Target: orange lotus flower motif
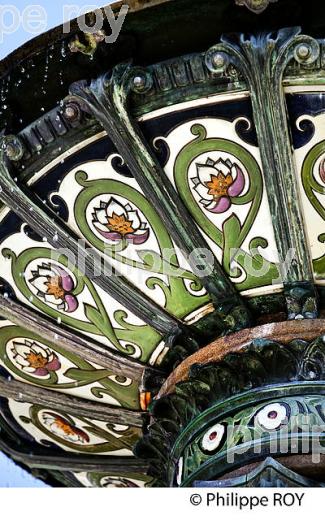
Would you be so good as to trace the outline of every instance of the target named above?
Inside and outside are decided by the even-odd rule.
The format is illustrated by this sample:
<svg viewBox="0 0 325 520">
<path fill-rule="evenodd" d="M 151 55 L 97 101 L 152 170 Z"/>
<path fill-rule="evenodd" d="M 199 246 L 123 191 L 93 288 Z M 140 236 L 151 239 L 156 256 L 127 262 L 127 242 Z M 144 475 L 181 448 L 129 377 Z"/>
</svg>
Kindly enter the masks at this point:
<svg viewBox="0 0 325 520">
<path fill-rule="evenodd" d="M 36 270 L 32 271 L 32 278 L 28 280 L 32 286 L 36 291 L 37 296 L 43 299 L 47 303 L 54 305 L 58 309 L 70 313 L 74 312 L 78 306 L 77 298 L 73 294 L 75 284 L 72 278 L 65 269 L 52 263 L 43 263 L 36 268 Z"/>
<path fill-rule="evenodd" d="M 43 412 L 42 417 L 44 424 L 49 427 L 52 432 L 57 436 L 62 438 L 65 440 L 78 444 L 84 444 L 90 441 L 88 434 L 79 428 L 74 425 L 69 421 L 63 417 L 55 413 L 49 412 Z"/>
<path fill-rule="evenodd" d="M 62 286 L 61 278 L 58 276 L 53 276 L 51 279 L 50 277 L 46 283 L 46 284 L 48 288 L 47 290 L 47 294 L 52 295 L 57 299 L 62 299 L 64 296 L 65 292 Z"/>
<path fill-rule="evenodd" d="M 145 243 L 149 237 L 149 230 L 146 223 L 142 221 L 138 211 L 132 208 L 130 204 L 126 204 L 125 206 L 112 197 L 107 203 L 103 201 L 100 203 L 100 207 L 94 209 L 93 218 L 93 224 L 99 233 L 105 238 L 113 242 L 125 239 L 129 242 L 138 245 Z"/>
<path fill-rule="evenodd" d="M 222 213 L 228 210 L 231 205 L 231 198 L 239 196 L 243 192 L 245 184 L 245 179 L 243 171 L 237 164 L 230 161 L 230 159 L 224 160 L 220 157 L 216 162 L 208 158 L 205 164 L 197 164 L 197 176 L 193 179 L 194 189 L 200 197 L 200 203 L 209 211 L 213 213 Z"/>
<path fill-rule="evenodd" d="M 209 189 L 208 194 L 213 196 L 217 201 L 220 197 L 228 195 L 228 188 L 232 185 L 234 181 L 231 175 L 229 174 L 225 176 L 222 172 L 217 175 L 211 175 L 211 181 L 204 183 Z"/>
<path fill-rule="evenodd" d="M 39 377 L 46 377 L 52 372 L 56 372 L 61 368 L 61 364 L 56 354 L 48 348 L 26 339 L 24 343 L 14 342 L 12 350 L 12 353 L 14 357 L 14 361 L 21 370 Z"/>
<path fill-rule="evenodd" d="M 111 230 L 111 231 L 119 233 L 122 237 L 130 233 L 134 233 L 135 230 L 132 226 L 132 221 L 127 220 L 125 216 L 126 215 L 118 215 L 114 213 L 111 215 L 113 216 L 108 218 L 108 224 Z"/>
</svg>

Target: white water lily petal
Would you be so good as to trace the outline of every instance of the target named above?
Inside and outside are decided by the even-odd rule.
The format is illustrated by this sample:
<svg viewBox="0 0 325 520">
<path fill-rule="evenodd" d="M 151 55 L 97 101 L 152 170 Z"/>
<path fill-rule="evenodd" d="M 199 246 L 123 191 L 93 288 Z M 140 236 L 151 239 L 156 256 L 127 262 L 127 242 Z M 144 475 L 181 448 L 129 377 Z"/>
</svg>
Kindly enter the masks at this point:
<svg viewBox="0 0 325 520">
<path fill-rule="evenodd" d="M 38 267 L 37 272 L 37 276 L 53 276 L 53 274 L 54 274 L 50 265 L 44 264 L 43 265 Z"/>
<path fill-rule="evenodd" d="M 95 216 L 97 220 L 100 224 L 104 225 L 108 223 L 108 216 L 106 210 L 107 209 L 98 209 L 100 210 L 95 210 Z"/>
<path fill-rule="evenodd" d="M 206 165 L 214 167 L 215 161 L 210 157 L 208 157 L 206 161 Z"/>
<path fill-rule="evenodd" d="M 133 233 L 131 234 L 137 236 L 142 236 L 144 235 L 144 231 L 146 231 L 146 229 L 139 229 Z"/>
<path fill-rule="evenodd" d="M 51 429 L 56 435 L 61 436 L 62 436 L 62 429 L 55 423 L 55 419 L 54 418 L 52 423 L 49 422 L 48 424 L 49 424 Z"/>
<path fill-rule="evenodd" d="M 45 423 L 46 422 L 52 422 L 50 423 L 54 422 L 55 419 L 54 418 L 52 415 L 46 412 L 45 411 L 42 415 L 42 417 Z"/>
<path fill-rule="evenodd" d="M 39 276 L 34 279 L 30 281 L 31 285 L 32 285 L 39 291 L 43 293 L 46 293 L 48 289 L 47 282 L 48 284 L 48 278 L 44 276 Z"/>
<path fill-rule="evenodd" d="M 141 222 L 137 211 L 131 211 L 127 213 L 127 219 L 131 221 L 133 229 L 136 230 L 140 228 L 141 224 Z"/>
<path fill-rule="evenodd" d="M 24 357 L 30 353 L 31 348 L 28 346 L 24 344 L 20 343 L 14 343 L 14 351 L 21 356 Z"/>
<path fill-rule="evenodd" d="M 220 159 L 215 163 L 215 168 L 219 171 L 226 175 L 230 174 L 231 171 L 229 167 Z"/>
<path fill-rule="evenodd" d="M 95 221 L 94 223 L 96 228 L 104 232 L 108 232 L 109 228 L 109 226 Z"/>
<path fill-rule="evenodd" d="M 35 343 L 32 346 L 32 350 L 37 353 L 42 355 L 42 356 L 46 358 L 47 356 L 47 354 L 46 349 Z"/>
<path fill-rule="evenodd" d="M 54 295 L 46 294 L 44 296 L 44 300 L 48 303 L 49 303 L 53 304 L 58 305 L 63 302 L 63 299 L 61 298 L 55 298 Z"/>
<path fill-rule="evenodd" d="M 34 368 L 30 366 L 26 366 L 22 367 L 22 370 L 25 372 L 29 373 L 33 373 L 35 372 L 35 368 Z"/>
<path fill-rule="evenodd" d="M 213 200 L 213 196 L 208 193 L 209 191 L 209 189 L 207 187 L 200 183 L 194 188 L 201 198 L 201 199 L 208 200 Z"/>
<path fill-rule="evenodd" d="M 118 216 L 125 215 L 125 218 L 127 215 L 126 211 L 125 209 L 122 204 L 121 204 L 116 200 L 112 198 L 111 198 L 106 208 L 107 215 L 110 217 L 112 217 L 113 213 Z"/>
<path fill-rule="evenodd" d="M 207 211 L 212 211 L 214 210 L 216 206 L 216 202 L 214 201 L 210 203 L 207 202 L 209 201 L 202 201 L 203 205 L 204 203 L 205 209 L 209 210 Z"/>
<path fill-rule="evenodd" d="M 234 181 L 237 177 L 237 169 L 236 164 L 234 164 L 231 169 L 231 174 Z"/>
<path fill-rule="evenodd" d="M 24 367 L 28 367 L 30 364 L 27 359 L 19 354 L 15 358 L 15 362 L 21 366 Z"/>
<path fill-rule="evenodd" d="M 82 439 L 78 436 L 80 435 L 74 434 L 68 434 L 68 433 L 64 435 L 64 439 L 65 438 L 71 442 L 78 443 L 78 442 L 82 442 Z M 62 436 L 62 433 L 61 434 Z"/>
<path fill-rule="evenodd" d="M 197 171 L 198 177 L 200 181 L 203 185 L 207 182 L 211 182 L 211 176 L 214 175 L 214 176 L 218 175 L 218 172 L 214 167 L 202 165 L 198 165 L 197 167 Z"/>
</svg>

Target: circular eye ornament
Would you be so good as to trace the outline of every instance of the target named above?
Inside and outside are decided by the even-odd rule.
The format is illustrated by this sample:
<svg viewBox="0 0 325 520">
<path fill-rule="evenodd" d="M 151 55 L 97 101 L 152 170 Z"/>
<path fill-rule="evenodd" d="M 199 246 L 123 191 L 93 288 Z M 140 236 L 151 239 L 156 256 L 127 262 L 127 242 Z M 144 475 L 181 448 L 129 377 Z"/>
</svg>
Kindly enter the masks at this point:
<svg viewBox="0 0 325 520">
<path fill-rule="evenodd" d="M 221 443 L 223 439 L 225 432 L 225 427 L 221 424 L 216 424 L 207 431 L 203 437 L 201 443 L 202 448 L 206 451 L 211 452 L 217 449 Z"/>
<path fill-rule="evenodd" d="M 287 416 L 287 412 L 286 407 L 278 403 L 274 403 L 266 406 L 259 411 L 256 416 L 256 420 L 258 424 L 267 430 L 274 430 L 280 427 L 285 420 Z"/>
</svg>

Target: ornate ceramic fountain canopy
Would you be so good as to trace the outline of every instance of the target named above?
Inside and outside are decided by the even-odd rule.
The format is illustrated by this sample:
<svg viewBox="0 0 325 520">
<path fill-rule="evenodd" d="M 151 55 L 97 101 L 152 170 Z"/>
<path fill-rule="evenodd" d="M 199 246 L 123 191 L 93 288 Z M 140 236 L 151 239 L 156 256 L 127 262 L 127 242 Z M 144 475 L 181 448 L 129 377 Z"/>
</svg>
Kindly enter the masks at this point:
<svg viewBox="0 0 325 520">
<path fill-rule="evenodd" d="M 104 42 L 111 29 L 107 20 L 101 33 L 83 34 L 74 21 L 69 35 L 58 28 L 30 42 L 0 63 L 0 290 L 0 449 L 19 464 L 52 485 L 117 487 L 162 486 L 320 486 L 324 483 L 325 363 L 324 279 L 325 271 L 325 32 L 322 1 L 269 0 L 130 0 L 130 9 L 117 42 Z M 124 1 L 113 5 L 116 15 Z M 89 14 L 88 23 L 94 23 L 94 14 Z"/>
</svg>

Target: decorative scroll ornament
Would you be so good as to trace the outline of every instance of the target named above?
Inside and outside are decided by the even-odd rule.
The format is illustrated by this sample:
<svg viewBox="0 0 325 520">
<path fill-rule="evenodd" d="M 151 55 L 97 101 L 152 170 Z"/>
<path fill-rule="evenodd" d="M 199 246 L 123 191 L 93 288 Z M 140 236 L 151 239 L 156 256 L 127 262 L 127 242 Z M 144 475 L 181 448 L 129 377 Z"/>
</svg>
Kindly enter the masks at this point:
<svg viewBox="0 0 325 520">
<path fill-rule="evenodd" d="M 129 97 L 133 92 L 144 93 L 152 87 L 152 76 L 147 70 L 136 68 L 127 63 L 116 66 L 110 75 L 103 76 L 92 82 L 90 86 L 85 82 L 74 83 L 70 89 L 71 94 L 80 100 L 90 113 L 101 123 L 146 197 L 151 201 L 170 236 L 188 260 L 193 272 L 205 272 L 200 281 L 213 301 L 215 309 L 215 321 L 219 329 L 225 332 L 242 328 L 249 325 L 251 321 L 250 312 L 212 253 L 209 263 L 205 255 L 199 253 L 203 250 L 210 251 L 208 244 L 194 224 L 187 209 L 177 194 L 148 143 L 143 137 L 137 123 L 131 116 L 128 106 Z"/>
<path fill-rule="evenodd" d="M 117 405 L 126 406 L 119 414 L 126 419 L 122 424 L 64 410 L 27 399 L 18 403 L 13 395 L 0 394 L 13 400 L 12 409 L 19 425 L 31 438 L 37 428 L 40 448 L 55 446 L 88 454 L 128 453 L 141 431 L 120 429 L 130 418 L 126 413 L 138 408 L 138 383 L 142 373 L 134 361 L 149 362 L 148 337 L 159 333 L 173 345 L 179 335 L 199 347 L 196 329 L 176 308 L 175 289 L 186 306 L 201 288 L 190 271 L 181 293 L 178 280 L 171 285 L 165 308 L 153 297 L 151 302 L 133 282 L 113 271 L 112 277 L 101 277 L 98 285 L 90 276 L 92 247 L 100 259 L 109 241 L 109 259 L 123 258 L 124 263 L 150 268 L 145 250 L 154 236 L 162 245 L 170 240 L 187 253 L 199 246 L 208 246 L 193 222 L 193 213 L 187 208 L 186 197 L 179 199 L 185 173 L 189 189 L 196 197 L 195 211 L 204 213 L 206 223 L 212 216 L 226 219 L 222 231 L 202 225 L 206 236 L 224 251 L 231 251 L 234 239 L 242 245 L 248 237 L 252 222 L 257 219 L 266 177 L 266 187 L 273 203 L 275 228 L 284 254 L 291 244 L 297 248 L 298 258 L 285 281 L 289 318 L 314 318 L 317 312 L 310 261 L 296 196 L 281 78 L 287 64 L 295 59 L 295 67 L 311 69 L 320 56 L 318 43 L 292 29 L 272 35 L 226 40 L 206 54 L 210 76 L 227 75 L 231 69 L 248 82 L 265 175 L 264 180 L 259 162 L 240 151 L 240 143 L 228 143 L 224 151 L 217 148 L 222 139 L 205 130 L 206 120 L 191 127 L 191 142 L 179 151 L 175 171 L 175 187 L 167 177 L 129 110 L 129 96 L 150 92 L 153 76 L 124 65 L 116 67 L 113 73 L 75 91 L 102 124 L 140 186 L 142 191 L 134 190 L 130 175 L 124 183 L 109 179 L 106 173 L 95 179 L 86 171 L 74 172 L 79 196 L 70 201 L 75 211 L 75 227 L 87 229 L 87 248 L 81 247 L 89 276 L 80 276 L 61 259 L 62 266 L 50 262 L 50 247 L 36 243 L 28 253 L 8 246 L 3 255 L 19 296 L 63 325 L 62 334 L 51 344 L 29 332 L 17 331 L 17 325 L 2 324 L 0 332 L 5 351 L 0 356 L 3 369 L 42 389 L 78 392 L 85 387 L 99 401 L 110 395 L 111 413 L 115 418 Z M 256 434 L 249 448 L 255 447 L 255 441 L 264 445 L 283 435 L 291 441 L 302 410 L 316 427 L 324 426 L 325 409 L 324 338 L 309 344 L 298 340 L 287 346 L 261 340 L 254 343 L 241 354 L 228 356 L 221 363 L 193 367 L 189 381 L 179 384 L 175 393 L 153 403 L 149 434 L 136 449 L 153 461 L 153 473 L 160 483 L 185 486 L 199 479 L 218 478 L 228 471 L 225 462 L 230 451 L 241 447 L 248 434 Z M 0 161 L 2 197 L 10 209 L 28 223 L 55 249 L 69 244 L 76 253 L 78 249 L 68 225 L 64 227 L 41 205 L 30 204 L 33 198 L 17 187 L 7 170 L 6 161 Z M 250 307 L 229 282 L 230 255 L 225 254 L 221 266 L 215 261 L 212 274 L 204 279 L 205 292 L 215 305 L 214 334 L 230 332 L 251 324 Z M 107 358 L 119 362 L 112 349 L 129 361 L 117 374 L 89 357 L 79 359 L 57 347 L 69 326 L 80 335 L 80 352 L 85 351 L 84 332 L 95 342 L 104 338 L 108 345 Z M 0 154 L 15 162 L 22 158 L 23 149 L 17 140 L 10 138 Z M 143 324 L 128 323 L 126 311 L 119 307 L 114 313 L 106 302 L 111 293 L 119 304 L 133 311 Z M 123 485 L 133 482 L 119 467 L 117 475 L 104 465 L 107 486 L 118 477 Z M 272 1 L 240 0 L 242 4 L 258 13 Z M 235 208 L 251 204 L 246 217 L 236 218 Z M 251 232 L 252 243 L 260 249 L 267 241 Z M 78 117 L 78 110 L 71 105 L 65 109 L 65 116 Z M 158 277 L 147 284 L 150 290 L 163 285 Z M 325 169 L 322 161 L 319 165 L 319 177 L 324 183 Z M 261 479 L 268 479 L 270 469 L 261 468 Z M 190 161 L 197 164 L 197 172 L 184 167 Z M 244 438 L 229 429 L 240 425 Z M 174 255 L 167 278 L 177 266 Z M 240 460 L 243 464 L 251 460 L 249 451 Z M 162 255 L 157 271 L 168 264 Z M 140 385 L 146 394 L 145 373 Z M 136 249 L 142 256 L 130 258 Z M 156 233 L 161 219 L 163 232 Z M 137 429 L 141 418 L 134 414 Z M 137 379 L 133 378 L 134 365 L 137 369 Z M 146 196 L 152 207 L 146 208 Z M 131 374 L 123 375 L 126 366 Z"/>
<path fill-rule="evenodd" d="M 267 202 L 263 193 L 264 187 L 261 169 L 255 157 L 239 142 L 235 142 L 228 138 L 212 137 L 210 133 L 212 124 L 218 125 L 218 119 L 213 119 L 209 128 L 208 120 L 204 124 L 196 123 L 191 126 L 191 140 L 185 143 L 178 152 L 173 168 L 173 175 L 177 190 L 199 228 L 206 234 L 216 247 L 215 251 L 222 251 L 221 263 L 225 272 L 230 276 L 237 289 L 241 291 L 254 287 L 269 285 L 275 280 L 281 281 L 281 275 L 276 263 L 268 262 L 268 269 L 263 276 L 254 277 L 247 268 L 248 264 L 260 271 L 267 259 L 259 253 L 265 248 L 271 245 L 263 228 L 256 231 L 255 227 L 262 215 L 268 220 L 269 215 Z M 238 208 L 245 208 L 245 218 L 238 218 Z M 233 251 L 237 251 L 235 267 Z M 249 241 L 246 250 L 244 244 L 249 236 Z M 224 131 L 227 126 L 223 123 Z"/>
<path fill-rule="evenodd" d="M 26 383 L 52 391 L 65 392 L 70 392 L 83 398 L 90 399 L 98 402 L 103 401 L 107 403 L 135 408 L 139 407 L 138 390 L 137 382 L 123 376 L 116 375 L 112 370 L 104 370 L 99 365 L 95 366 L 83 359 L 82 354 L 73 354 L 66 351 L 62 347 L 49 342 L 41 342 L 36 333 L 28 332 L 15 325 L 0 326 L 0 340 L 3 347 L 0 353 L 0 366 L 9 372 L 14 378 Z"/>
<path fill-rule="evenodd" d="M 167 334 L 168 338 L 174 337 L 187 327 L 181 322 L 156 305 L 154 301 L 144 297 L 142 293 L 130 282 L 117 272 L 107 260 L 102 258 L 95 250 L 91 252 L 77 241 L 58 224 L 53 219 L 50 212 L 45 211 L 35 203 L 27 193 L 23 193 L 11 176 L 7 166 L 4 154 L 3 145 L 0 145 L 0 186 L 1 200 L 15 212 L 19 207 L 19 216 L 27 223 L 49 244 L 55 249 L 62 247 L 68 249 L 75 258 L 82 258 L 85 263 L 85 278 L 89 276 L 105 292 L 122 304 L 126 303 L 127 308 L 137 307 L 135 314 L 141 320 L 146 313 L 145 322 L 153 325 L 156 330 L 161 329 Z M 58 285 L 63 297 L 61 301 L 67 303 L 66 297 L 69 296 L 70 308 L 71 313 L 71 304 L 75 311 L 78 303 L 72 294 L 62 286 Z M 75 288 L 71 284 L 71 280 L 66 276 L 70 273 L 55 273 L 58 282 L 64 278 L 67 285 L 75 292 Z M 100 272 L 94 275 L 96 262 L 101 267 Z M 48 274 L 51 281 L 50 286 L 53 287 L 52 281 L 54 273 Z M 103 272 L 106 268 L 110 276 L 106 276 Z M 48 286 L 45 294 L 49 297 Z M 43 286 L 40 292 L 44 295 Z M 13 257 L 8 250 L 8 255 Z"/>
<path fill-rule="evenodd" d="M 176 252 L 174 245 L 155 209 L 140 192 L 134 180 L 129 178 L 126 184 L 112 165 L 112 156 L 102 164 L 103 171 L 108 170 L 104 178 L 93 178 L 93 164 L 84 164 L 85 169 L 67 175 L 57 195 L 63 199 L 67 181 L 69 186 L 75 186 L 78 194 L 72 206 L 68 205 L 71 225 L 78 228 L 80 235 L 95 248 L 116 261 L 122 270 L 127 266 L 126 275 L 131 280 L 137 276 L 136 272 L 141 271 L 146 277 L 146 282 L 142 281 L 140 287 L 143 291 L 147 291 L 148 296 L 159 287 L 161 291 L 160 297 L 152 294 L 153 298 L 170 313 L 182 318 L 207 303 L 209 299 L 202 287 L 199 278 L 191 271 L 180 267 L 184 262 L 182 256 Z M 167 280 L 162 277 L 167 275 Z"/>
<path fill-rule="evenodd" d="M 220 43 L 209 49 L 206 54 L 206 67 L 217 75 L 223 74 L 229 65 L 234 66 L 246 80 L 250 89 L 258 140 L 264 172 L 268 174 L 266 187 L 273 223 L 276 243 L 281 259 L 288 258 L 288 253 L 293 252 L 294 257 L 286 273 L 282 274 L 286 297 L 289 319 L 317 317 L 317 298 L 313 284 L 312 261 L 307 247 L 308 241 L 305 231 L 303 214 L 298 192 L 296 170 L 291 147 L 287 119 L 285 96 L 283 86 L 283 75 L 289 63 L 294 60 L 302 67 L 311 67 L 320 56 L 320 47 L 318 41 L 308 36 L 300 34 L 301 28 L 297 28 L 281 29 L 276 34 L 266 33 L 247 37 L 243 34 L 232 36 L 223 36 Z"/>
<path fill-rule="evenodd" d="M 35 330 L 35 325 L 37 322 L 37 334 L 41 337 L 37 341 L 37 345 L 40 345 L 39 341 L 49 342 L 64 345 L 64 351 L 73 355 L 78 356 L 82 350 L 84 360 L 109 369 L 117 375 L 128 377 L 137 381 L 141 381 L 143 372 L 143 365 L 135 360 L 125 356 L 117 351 L 111 351 L 106 347 L 102 347 L 79 335 L 61 328 L 58 323 L 54 324 L 46 317 L 42 316 L 31 309 L 0 295 L 0 312 L 1 316 L 16 326 L 10 327 L 11 332 L 8 339 L 12 338 L 16 338 L 18 329 L 22 327 L 24 337 L 23 341 L 15 342 L 23 345 L 27 344 L 25 335 L 30 333 L 34 334 Z M 1 327 L 0 336 L 5 333 L 6 327 Z M 6 363 L 10 357 L 10 353 L 5 352 L 6 357 L 5 359 Z M 36 341 L 33 339 L 27 343 L 31 345 Z M 11 353 L 15 356 L 15 349 L 11 349 Z M 5 343 L 6 339 L 2 337 L 2 341 Z M 26 353 L 25 347 L 22 354 Z M 49 348 L 45 346 L 45 351 Z"/>
<path fill-rule="evenodd" d="M 279 0 L 235 0 L 236 4 L 240 6 L 245 6 L 250 10 L 255 13 L 258 14 L 262 12 L 267 8 L 270 3 L 274 3 L 278 1 Z"/>
</svg>

